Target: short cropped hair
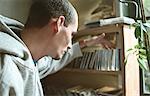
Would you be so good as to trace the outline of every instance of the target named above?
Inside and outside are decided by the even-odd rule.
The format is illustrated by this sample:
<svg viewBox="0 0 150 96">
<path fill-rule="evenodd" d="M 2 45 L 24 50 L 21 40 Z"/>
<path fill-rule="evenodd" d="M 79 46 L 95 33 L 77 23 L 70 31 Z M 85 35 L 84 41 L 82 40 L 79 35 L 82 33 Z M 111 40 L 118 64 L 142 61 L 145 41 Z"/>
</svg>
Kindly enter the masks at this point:
<svg viewBox="0 0 150 96">
<path fill-rule="evenodd" d="M 25 25 L 25 28 L 40 27 L 38 28 L 45 26 L 43 25 L 49 24 L 47 23 L 51 20 L 50 19 L 54 18 L 58 18 L 60 16 L 64 16 L 65 18 L 65 24 L 66 26 L 72 22 L 75 14 L 75 10 L 74 8 L 68 0 L 36 0 L 36 2 L 35 0 L 31 6 L 29 13 L 29 15 L 27 19 L 27 21 Z"/>
</svg>

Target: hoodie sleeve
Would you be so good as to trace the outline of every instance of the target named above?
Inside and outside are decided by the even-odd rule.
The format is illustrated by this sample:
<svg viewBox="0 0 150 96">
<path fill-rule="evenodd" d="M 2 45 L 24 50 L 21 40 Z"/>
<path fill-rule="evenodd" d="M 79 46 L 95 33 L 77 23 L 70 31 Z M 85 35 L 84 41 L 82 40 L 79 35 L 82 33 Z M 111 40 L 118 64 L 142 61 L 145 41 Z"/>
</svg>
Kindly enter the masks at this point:
<svg viewBox="0 0 150 96">
<path fill-rule="evenodd" d="M 79 43 L 75 43 L 72 48 L 67 51 L 69 52 L 66 52 L 64 56 L 59 60 L 55 60 L 50 57 L 51 56 L 46 56 L 42 58 L 37 62 L 37 66 L 39 71 L 39 74 L 41 79 L 50 74 L 54 73 L 58 71 L 69 63 L 74 59 L 78 57 L 82 56 L 82 53 L 79 46 Z"/>
</svg>

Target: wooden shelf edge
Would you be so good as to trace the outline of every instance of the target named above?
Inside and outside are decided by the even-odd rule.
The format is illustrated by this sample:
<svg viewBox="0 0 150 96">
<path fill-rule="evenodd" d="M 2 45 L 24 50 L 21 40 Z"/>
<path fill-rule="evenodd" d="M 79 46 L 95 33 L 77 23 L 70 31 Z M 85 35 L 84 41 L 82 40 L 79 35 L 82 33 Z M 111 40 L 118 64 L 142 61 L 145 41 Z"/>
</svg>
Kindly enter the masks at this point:
<svg viewBox="0 0 150 96">
<path fill-rule="evenodd" d="M 108 71 L 96 70 L 88 69 L 84 69 L 70 68 L 65 68 L 63 69 L 62 70 L 62 71 L 69 72 L 77 72 L 82 73 L 80 72 L 85 73 L 89 73 L 94 74 L 92 73 L 104 74 L 113 75 L 117 75 L 121 74 L 121 71 Z"/>
</svg>

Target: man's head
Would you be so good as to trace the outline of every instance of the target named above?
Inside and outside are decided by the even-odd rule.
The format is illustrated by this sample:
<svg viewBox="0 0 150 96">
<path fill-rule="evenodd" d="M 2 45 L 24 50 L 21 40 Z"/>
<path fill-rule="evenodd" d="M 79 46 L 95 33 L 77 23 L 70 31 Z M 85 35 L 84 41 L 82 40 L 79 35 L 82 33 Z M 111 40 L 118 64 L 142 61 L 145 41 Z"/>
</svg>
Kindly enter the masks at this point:
<svg viewBox="0 0 150 96">
<path fill-rule="evenodd" d="M 52 18 L 58 18 L 60 16 L 64 16 L 65 18 L 65 24 L 66 26 L 73 21 L 75 13 L 74 11 L 75 11 L 73 7 L 68 0 L 35 0 L 35 3 L 34 1 L 30 9 L 29 15 L 27 21 L 25 25 L 26 28 L 37 27 L 42 27 L 46 25 L 47 23 L 48 25 L 49 20 Z"/>
<path fill-rule="evenodd" d="M 72 46 L 72 36 L 75 32 L 76 33 L 78 26 L 78 16 L 76 11 L 72 5 L 67 1 L 69 0 L 38 0 L 32 4 L 28 19 L 25 25 L 25 31 L 27 31 L 22 34 L 29 34 L 27 35 L 21 36 L 26 38 L 25 41 L 34 59 L 38 59 L 42 57 L 42 56 L 49 55 L 53 58 L 58 59 L 62 57 L 66 50 Z M 32 39 L 27 37 L 31 37 L 32 35 Z M 37 48 L 37 44 L 38 46 L 40 48 Z M 29 39 L 31 40 L 27 40 L 27 38 Z"/>
</svg>

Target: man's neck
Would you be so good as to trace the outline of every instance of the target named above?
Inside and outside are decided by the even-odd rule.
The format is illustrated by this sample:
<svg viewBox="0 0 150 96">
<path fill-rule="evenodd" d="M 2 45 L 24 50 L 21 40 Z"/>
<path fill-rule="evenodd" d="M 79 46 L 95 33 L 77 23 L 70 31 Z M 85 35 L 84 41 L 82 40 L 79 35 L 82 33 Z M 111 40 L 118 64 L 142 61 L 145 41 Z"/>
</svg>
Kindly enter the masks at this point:
<svg viewBox="0 0 150 96">
<path fill-rule="evenodd" d="M 43 56 L 48 55 L 52 55 L 53 53 L 54 47 L 53 49 L 54 39 L 54 35 L 52 31 L 51 33 L 51 28 L 50 30 L 49 26 L 46 26 L 42 28 L 38 28 L 24 29 L 21 33 L 21 37 L 23 41 L 24 41 L 31 53 L 31 54 L 35 60 L 37 60 Z"/>
</svg>

